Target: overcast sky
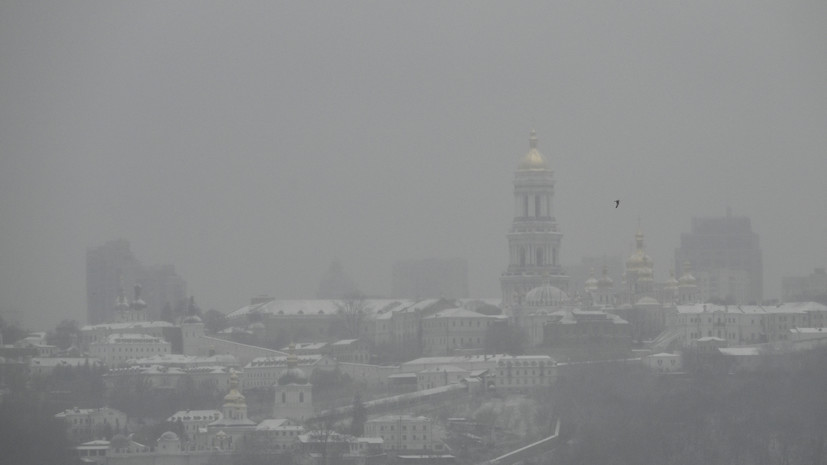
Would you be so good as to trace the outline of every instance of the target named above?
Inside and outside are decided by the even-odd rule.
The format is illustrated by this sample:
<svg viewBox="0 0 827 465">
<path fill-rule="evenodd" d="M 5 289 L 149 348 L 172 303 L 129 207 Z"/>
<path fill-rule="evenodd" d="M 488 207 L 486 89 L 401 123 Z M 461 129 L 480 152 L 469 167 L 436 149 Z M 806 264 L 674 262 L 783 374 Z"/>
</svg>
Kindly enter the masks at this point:
<svg viewBox="0 0 827 465">
<path fill-rule="evenodd" d="M 145 264 L 173 263 L 203 308 L 236 309 L 261 292 L 280 298 L 310 298 L 334 256 L 366 293 L 389 293 L 391 264 L 399 258 L 464 257 L 469 261 L 471 294 L 481 297 L 500 297 L 499 276 L 507 264 L 506 233 L 511 223 L 513 170 L 527 149 L 530 128 L 538 130 L 539 148 L 554 169 L 557 182 L 554 208 L 564 235 L 561 261 L 575 264 L 584 255 L 627 255 L 640 217 L 658 281 L 667 278 L 681 232 L 688 232 L 692 216 L 723 215 L 728 204 L 736 214 L 749 216 L 764 248 L 765 297 L 779 297 L 781 275 L 806 274 L 827 262 L 827 3 L 822 1 L 740 2 L 117 2 L 0 2 L 0 310 L 18 312 L 24 323 L 45 329 L 63 318 L 86 319 L 85 249 L 122 236 Z"/>
</svg>

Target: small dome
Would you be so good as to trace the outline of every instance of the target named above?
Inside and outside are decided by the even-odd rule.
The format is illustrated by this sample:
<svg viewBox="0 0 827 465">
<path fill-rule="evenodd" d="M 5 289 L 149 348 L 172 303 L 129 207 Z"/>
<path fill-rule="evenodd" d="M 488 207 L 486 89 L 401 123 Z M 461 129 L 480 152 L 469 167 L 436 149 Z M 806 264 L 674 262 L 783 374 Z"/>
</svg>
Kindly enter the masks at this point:
<svg viewBox="0 0 827 465">
<path fill-rule="evenodd" d="M 179 439 L 178 435 L 175 433 L 171 431 L 166 431 L 160 436 L 159 440 L 172 441 L 178 441 Z"/>
<path fill-rule="evenodd" d="M 525 300 L 527 304 L 534 306 L 551 306 L 560 304 L 568 300 L 568 296 L 560 289 L 549 284 L 547 284 L 533 289 L 526 294 Z"/>
<path fill-rule="evenodd" d="M 536 147 L 537 145 L 537 141 L 536 132 L 532 129 L 530 137 L 530 150 L 521 160 L 518 169 L 522 171 L 527 170 L 548 170 L 548 165 Z"/>
<path fill-rule="evenodd" d="M 203 321 L 199 316 L 195 315 L 192 315 L 185 317 L 182 322 L 182 324 L 195 324 L 202 323 Z"/>
</svg>

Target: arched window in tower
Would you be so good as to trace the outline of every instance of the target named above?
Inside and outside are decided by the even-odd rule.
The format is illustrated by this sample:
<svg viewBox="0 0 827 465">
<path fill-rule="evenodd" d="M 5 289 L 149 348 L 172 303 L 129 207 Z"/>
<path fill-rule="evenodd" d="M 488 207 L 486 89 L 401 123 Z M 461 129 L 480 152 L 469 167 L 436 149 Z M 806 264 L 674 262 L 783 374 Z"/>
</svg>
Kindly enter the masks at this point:
<svg viewBox="0 0 827 465">
<path fill-rule="evenodd" d="M 526 264 L 526 251 L 524 247 L 521 247 L 520 250 L 520 266 L 525 266 Z"/>
<path fill-rule="evenodd" d="M 544 262 L 544 251 L 541 247 L 536 250 L 536 266 L 543 266 Z"/>
<path fill-rule="evenodd" d="M 540 209 L 541 208 L 540 195 L 535 195 L 534 199 L 534 203 L 535 217 L 539 217 L 541 216 Z"/>
<path fill-rule="evenodd" d="M 304 394 L 305 393 L 301 392 L 299 394 L 299 402 L 302 403 L 303 403 L 304 399 Z"/>
<path fill-rule="evenodd" d="M 281 399 L 282 397 L 282 403 L 286 403 L 286 392 L 282 392 Z"/>
<path fill-rule="evenodd" d="M 528 217 L 528 195 L 526 194 L 524 194 L 523 199 L 523 215 L 524 217 Z"/>
<path fill-rule="evenodd" d="M 558 260 L 558 251 L 556 247 L 552 249 L 552 264 L 553 266 L 557 266 Z"/>
</svg>

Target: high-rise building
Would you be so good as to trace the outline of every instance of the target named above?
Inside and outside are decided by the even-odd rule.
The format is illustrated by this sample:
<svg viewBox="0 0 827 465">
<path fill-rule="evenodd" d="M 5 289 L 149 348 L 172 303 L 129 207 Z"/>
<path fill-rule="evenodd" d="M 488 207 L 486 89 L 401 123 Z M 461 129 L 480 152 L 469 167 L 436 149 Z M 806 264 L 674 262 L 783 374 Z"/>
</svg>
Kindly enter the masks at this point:
<svg viewBox="0 0 827 465">
<path fill-rule="evenodd" d="M 86 258 L 87 316 L 87 324 L 96 324 L 106 322 L 112 317 L 122 288 L 131 288 L 132 283 L 137 283 L 143 274 L 143 266 L 133 254 L 128 241 L 123 238 L 106 242 L 103 246 L 87 249 Z"/>
<path fill-rule="evenodd" d="M 420 260 L 402 260 L 394 263 L 392 273 L 392 297 L 408 299 L 451 298 L 468 298 L 468 265 L 466 260 L 462 258 L 452 258 L 448 259 L 436 258 L 429 258 Z"/>
<path fill-rule="evenodd" d="M 164 265 L 145 267 L 132 253 L 129 242 L 123 238 L 106 242 L 104 245 L 87 249 L 86 263 L 87 307 L 87 324 L 96 324 L 111 321 L 115 318 L 117 307 L 122 297 L 122 289 L 128 289 L 139 283 L 142 288 L 142 297 L 146 304 L 146 314 L 149 319 L 159 319 L 162 308 L 168 303 L 172 308 L 186 299 L 186 283 L 175 271 L 173 265 Z"/>
<path fill-rule="evenodd" d="M 675 265 L 678 277 L 682 275 L 684 264 L 688 263 L 697 282 L 701 300 L 706 301 L 713 299 L 735 304 L 762 303 L 763 295 L 763 276 L 762 253 L 759 243 L 759 235 L 751 230 L 751 223 L 748 217 L 732 215 L 731 209 L 727 208 L 726 216 L 720 217 L 692 218 L 691 232 L 681 234 L 681 245 L 675 252 Z"/>
<path fill-rule="evenodd" d="M 552 206 L 554 191 L 554 183 L 553 172 L 538 150 L 536 133 L 532 130 L 529 141 L 530 149 L 520 162 L 515 173 L 514 184 L 515 213 L 511 229 L 507 236 L 509 247 L 509 264 L 501 279 L 503 306 L 509 308 L 519 304 L 530 290 L 545 285 L 550 285 L 562 290 L 567 290 L 569 279 L 559 262 L 562 234 L 558 229 Z"/>
</svg>

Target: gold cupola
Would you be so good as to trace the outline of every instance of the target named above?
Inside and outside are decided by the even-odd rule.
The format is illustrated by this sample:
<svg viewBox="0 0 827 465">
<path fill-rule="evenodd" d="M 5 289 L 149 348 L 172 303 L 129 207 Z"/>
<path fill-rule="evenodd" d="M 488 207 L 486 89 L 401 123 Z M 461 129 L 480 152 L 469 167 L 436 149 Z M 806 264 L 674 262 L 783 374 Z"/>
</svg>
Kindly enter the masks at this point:
<svg viewBox="0 0 827 465">
<path fill-rule="evenodd" d="M 530 134 L 530 149 L 520 162 L 518 170 L 523 171 L 531 171 L 548 170 L 548 166 L 543 157 L 537 149 L 537 142 L 536 131 L 532 130 Z"/>
</svg>

